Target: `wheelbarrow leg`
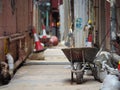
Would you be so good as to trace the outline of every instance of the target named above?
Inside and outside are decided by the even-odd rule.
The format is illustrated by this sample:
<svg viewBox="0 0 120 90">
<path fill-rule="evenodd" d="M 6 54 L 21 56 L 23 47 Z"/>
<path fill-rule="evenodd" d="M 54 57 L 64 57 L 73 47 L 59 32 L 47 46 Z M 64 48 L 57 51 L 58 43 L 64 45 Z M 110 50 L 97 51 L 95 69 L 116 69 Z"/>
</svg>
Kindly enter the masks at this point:
<svg viewBox="0 0 120 90">
<path fill-rule="evenodd" d="M 83 76 L 84 72 L 82 71 L 80 72 L 76 72 L 76 81 L 77 84 L 81 84 L 83 81 Z M 80 63 L 78 63 L 76 69 L 76 71 L 79 70 L 83 69 L 82 68 L 82 64 Z"/>
<path fill-rule="evenodd" d="M 73 72 L 71 70 L 71 85 L 73 82 Z"/>
<path fill-rule="evenodd" d="M 71 84 L 72 84 L 74 79 L 73 75 L 73 71 L 72 70 L 76 69 L 74 67 L 74 62 L 71 62 L 71 68 L 72 66 L 71 70 L 72 68 L 71 72 Z"/>
</svg>

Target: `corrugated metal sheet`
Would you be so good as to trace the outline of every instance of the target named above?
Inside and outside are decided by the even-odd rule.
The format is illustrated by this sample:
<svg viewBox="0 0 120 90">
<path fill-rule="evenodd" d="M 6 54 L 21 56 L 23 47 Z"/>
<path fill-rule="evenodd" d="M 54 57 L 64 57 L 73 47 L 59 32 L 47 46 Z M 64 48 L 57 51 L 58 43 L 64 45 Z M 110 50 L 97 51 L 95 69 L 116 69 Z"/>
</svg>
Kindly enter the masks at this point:
<svg viewBox="0 0 120 90">
<path fill-rule="evenodd" d="M 119 32 L 120 34 L 120 0 L 116 0 L 117 4 L 116 2 L 117 6 L 116 4 L 117 12 L 117 32 Z"/>
<path fill-rule="evenodd" d="M 99 46 L 99 33 L 98 35 L 99 27 L 99 0 L 94 0 L 94 10 L 95 14 L 94 12 L 95 16 L 95 18 L 94 16 L 95 20 L 94 24 L 95 24 L 94 28 L 95 32 L 94 37 L 94 41 L 97 46 Z"/>
<path fill-rule="evenodd" d="M 7 34 L 12 34 L 16 32 L 16 26 L 15 28 L 16 24 L 15 15 L 12 14 L 10 1 L 8 0 L 2 0 L 2 11 L 1 15 L 0 19 L 1 17 L 0 22 L 0 29 L 3 31 L 0 32 L 0 36 L 5 34 L 9 35 Z"/>
<path fill-rule="evenodd" d="M 29 15 L 28 9 L 29 5 L 28 7 L 28 0 L 19 0 L 16 2 L 16 6 L 19 8 L 16 9 L 17 17 L 16 16 L 17 22 L 17 32 L 23 32 L 27 30 L 28 28 L 28 13 Z"/>
<path fill-rule="evenodd" d="M 105 9 L 106 22 L 105 26 L 106 30 L 107 37 L 106 38 L 106 48 L 109 49 L 110 49 L 110 3 L 107 1 L 106 0 Z"/>
<path fill-rule="evenodd" d="M 105 28 L 105 0 L 99 0 L 99 33 L 98 31 L 99 37 L 99 44 L 100 46 L 103 42 L 104 37 L 105 39 L 105 31 L 106 33 Z M 104 42 L 104 44 L 105 44 L 105 43 Z"/>
<path fill-rule="evenodd" d="M 4 60 L 5 56 L 4 52 L 5 54 L 5 50 L 7 50 L 8 45 L 6 45 L 7 41 L 6 43 L 6 39 L 0 39 L 0 61 L 4 61 L 5 59 Z"/>
<path fill-rule="evenodd" d="M 0 32 L 1 30 L 0 35 L 0 60 L 6 61 L 5 56 L 8 52 L 9 53 L 13 56 L 15 61 L 15 65 L 19 65 L 28 55 L 29 54 L 32 52 L 33 44 L 33 40 L 30 35 L 32 23 L 32 0 L 2 0 L 2 12 L 0 14 Z M 12 3 L 12 7 L 11 5 L 11 1 L 12 1 L 16 3 Z"/>
<path fill-rule="evenodd" d="M 38 10 L 39 10 L 38 5 L 36 4 L 34 4 L 33 9 L 33 25 L 35 28 L 37 32 L 38 34 L 39 32 L 39 18 L 40 18 Z"/>
</svg>

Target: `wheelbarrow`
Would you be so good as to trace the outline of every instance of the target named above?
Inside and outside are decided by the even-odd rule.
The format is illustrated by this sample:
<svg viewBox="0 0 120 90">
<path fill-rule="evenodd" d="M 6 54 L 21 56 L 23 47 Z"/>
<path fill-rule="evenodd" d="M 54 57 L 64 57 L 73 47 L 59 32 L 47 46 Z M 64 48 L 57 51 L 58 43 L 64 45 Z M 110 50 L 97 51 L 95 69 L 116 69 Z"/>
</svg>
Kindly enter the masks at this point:
<svg viewBox="0 0 120 90">
<path fill-rule="evenodd" d="M 83 82 L 83 79 L 84 73 L 86 69 L 90 69 L 92 72 L 95 79 L 96 77 L 95 73 L 96 75 L 95 71 L 94 73 L 96 67 L 95 66 L 94 62 L 93 62 L 96 55 L 98 51 L 98 49 L 96 48 L 88 47 L 84 47 L 82 48 L 66 48 L 62 49 L 62 50 L 67 58 L 71 64 L 71 81 L 72 83 L 74 79 L 73 74 L 77 75 L 76 76 L 76 83 L 79 84 Z"/>
</svg>

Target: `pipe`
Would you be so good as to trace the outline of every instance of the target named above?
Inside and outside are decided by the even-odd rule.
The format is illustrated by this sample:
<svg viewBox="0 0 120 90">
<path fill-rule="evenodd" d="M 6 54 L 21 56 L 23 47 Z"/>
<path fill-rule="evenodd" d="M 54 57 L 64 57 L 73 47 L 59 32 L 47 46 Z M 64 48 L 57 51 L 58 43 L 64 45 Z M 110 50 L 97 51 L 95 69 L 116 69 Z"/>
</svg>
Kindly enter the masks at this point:
<svg viewBox="0 0 120 90">
<path fill-rule="evenodd" d="M 8 60 L 9 72 L 11 76 L 13 76 L 14 66 L 14 60 L 10 53 L 7 53 L 6 56 L 7 60 Z"/>
<path fill-rule="evenodd" d="M 110 4 L 111 10 L 111 31 L 110 29 L 111 33 L 110 31 L 111 39 L 112 41 L 116 40 L 116 5 L 115 7 L 116 3 L 116 0 L 111 0 Z M 111 45 L 111 51 L 115 52 L 115 48 L 114 45 Z"/>
</svg>

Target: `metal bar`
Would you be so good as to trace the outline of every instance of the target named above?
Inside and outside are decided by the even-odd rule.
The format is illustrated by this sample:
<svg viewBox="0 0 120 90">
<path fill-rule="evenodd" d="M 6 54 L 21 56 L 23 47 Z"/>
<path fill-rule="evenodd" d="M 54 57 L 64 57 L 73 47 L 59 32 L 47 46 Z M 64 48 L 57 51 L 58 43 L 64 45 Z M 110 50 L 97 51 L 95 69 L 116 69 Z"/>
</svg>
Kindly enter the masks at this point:
<svg viewBox="0 0 120 90">
<path fill-rule="evenodd" d="M 10 42 L 17 40 L 24 38 L 25 38 L 25 35 L 16 37 L 12 38 L 9 38 Z"/>
<path fill-rule="evenodd" d="M 23 34 L 17 33 L 15 34 L 9 35 L 12 37 L 21 35 Z"/>
<path fill-rule="evenodd" d="M 3 39 L 9 38 L 9 36 L 2 36 L 1 38 L 0 36 L 0 40 Z"/>
<path fill-rule="evenodd" d="M 116 0 L 111 0 L 110 4 L 111 10 L 111 25 L 110 36 L 112 41 L 116 40 L 116 10 L 115 3 L 116 5 Z M 111 44 L 111 51 L 114 52 L 115 52 L 115 48 L 113 44 Z"/>
<path fill-rule="evenodd" d="M 85 50 L 82 50 L 82 56 L 84 65 L 85 63 L 85 55 L 84 57 Z"/>
<path fill-rule="evenodd" d="M 83 64 L 85 65 L 81 68 L 83 69 L 77 70 L 71 70 L 71 72 L 76 73 L 84 71 L 84 70 L 86 66 L 86 64 Z"/>
</svg>

